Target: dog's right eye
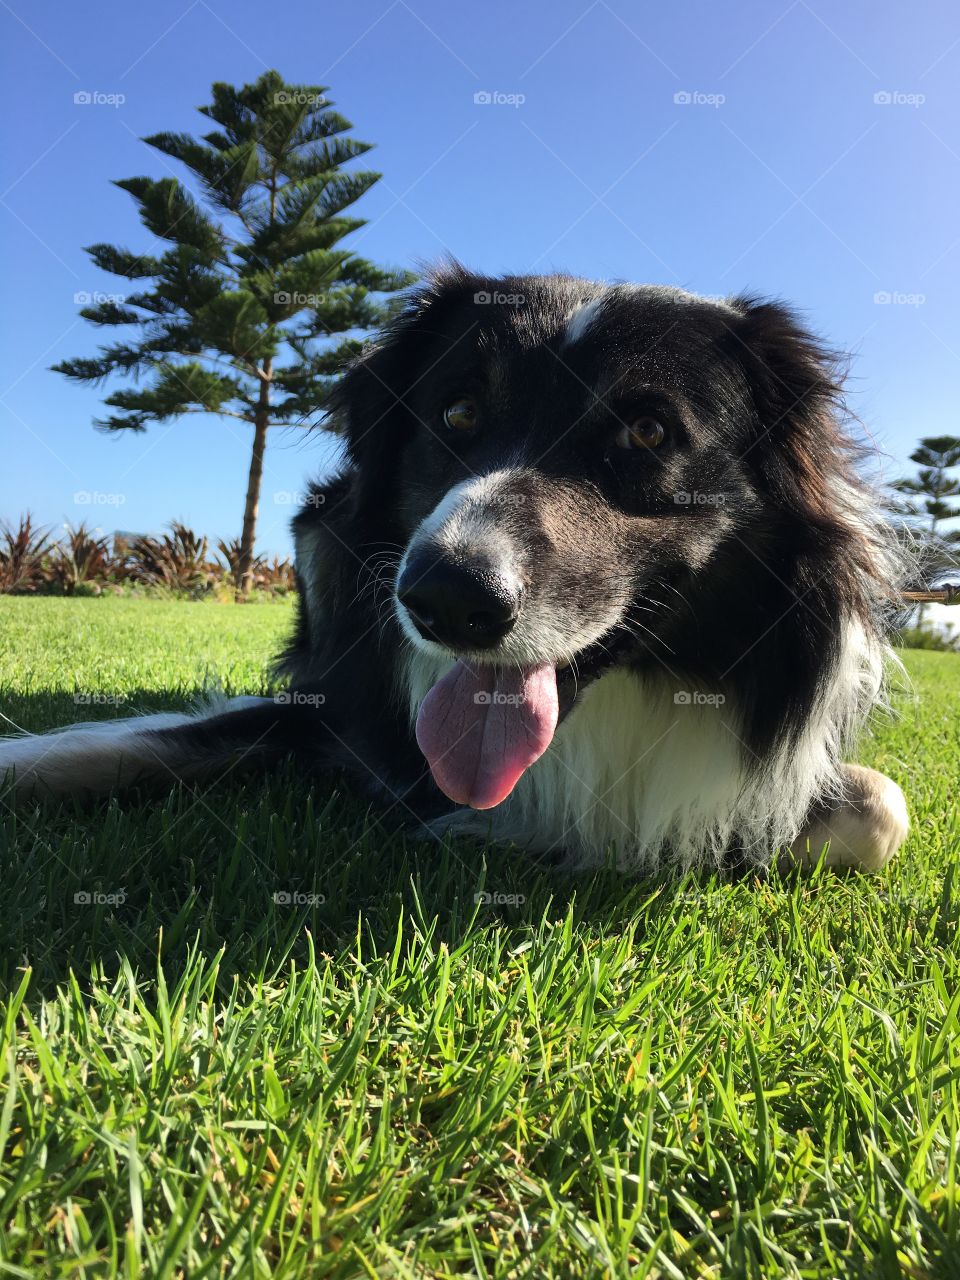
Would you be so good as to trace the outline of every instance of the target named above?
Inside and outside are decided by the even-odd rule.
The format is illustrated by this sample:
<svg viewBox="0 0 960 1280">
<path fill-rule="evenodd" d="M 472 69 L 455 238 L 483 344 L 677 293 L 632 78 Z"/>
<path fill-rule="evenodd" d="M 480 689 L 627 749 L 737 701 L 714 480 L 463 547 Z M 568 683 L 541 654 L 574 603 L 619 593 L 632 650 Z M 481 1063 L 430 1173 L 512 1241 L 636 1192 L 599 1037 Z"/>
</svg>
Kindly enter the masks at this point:
<svg viewBox="0 0 960 1280">
<path fill-rule="evenodd" d="M 468 397 L 459 397 L 448 405 L 443 411 L 443 420 L 445 425 L 452 430 L 460 432 L 470 432 L 475 430 L 479 424 L 479 408 L 476 401 Z"/>
<path fill-rule="evenodd" d="M 660 420 L 650 415 L 641 415 L 623 426 L 616 436 L 615 443 L 617 447 L 626 450 L 654 450 L 660 447 L 666 439 L 666 429 Z"/>
</svg>

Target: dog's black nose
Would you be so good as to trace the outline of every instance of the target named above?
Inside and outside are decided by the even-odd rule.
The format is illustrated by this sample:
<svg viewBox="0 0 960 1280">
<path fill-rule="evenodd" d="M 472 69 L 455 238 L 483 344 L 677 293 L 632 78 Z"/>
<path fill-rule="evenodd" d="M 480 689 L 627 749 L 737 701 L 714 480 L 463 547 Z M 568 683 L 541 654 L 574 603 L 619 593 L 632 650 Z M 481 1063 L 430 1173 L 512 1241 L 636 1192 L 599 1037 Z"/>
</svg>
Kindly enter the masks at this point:
<svg viewBox="0 0 960 1280">
<path fill-rule="evenodd" d="M 493 570 L 456 564 L 444 558 L 421 553 L 408 560 L 397 586 L 397 595 L 417 629 L 423 637 L 455 649 L 480 649 L 493 647 L 512 629 L 520 612 L 520 586 Z"/>
</svg>

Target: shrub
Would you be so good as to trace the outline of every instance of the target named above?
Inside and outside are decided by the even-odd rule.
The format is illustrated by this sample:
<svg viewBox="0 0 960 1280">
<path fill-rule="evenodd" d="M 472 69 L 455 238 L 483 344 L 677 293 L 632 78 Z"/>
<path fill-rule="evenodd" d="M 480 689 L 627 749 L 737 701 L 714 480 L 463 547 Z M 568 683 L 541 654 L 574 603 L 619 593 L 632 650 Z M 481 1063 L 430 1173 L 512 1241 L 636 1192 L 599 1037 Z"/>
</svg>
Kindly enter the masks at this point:
<svg viewBox="0 0 960 1280">
<path fill-rule="evenodd" d="M 209 540 L 180 522 L 172 522 L 162 536 L 115 533 L 113 540 L 81 523 L 75 529 L 67 523 L 64 536 L 55 541 L 47 530 L 37 527 L 29 513 L 21 516 L 16 526 L 0 523 L 0 593 L 27 593 L 45 591 L 74 596 L 94 596 L 104 593 L 126 595 L 174 594 L 217 601 L 235 600 L 239 575 L 239 539 L 217 540 L 218 557 L 209 557 Z M 290 559 L 258 557 L 254 563 L 254 590 L 251 597 L 268 601 L 296 590 L 294 567 Z"/>
<path fill-rule="evenodd" d="M 32 515 L 28 512 L 19 518 L 17 527 L 4 523 L 0 524 L 0 593 L 27 593 L 36 591 L 47 582 L 47 559 L 51 546 L 51 534 L 33 525 Z"/>
<path fill-rule="evenodd" d="M 129 545 L 127 567 L 128 575 L 134 580 L 152 586 L 195 593 L 208 589 L 215 579 L 215 569 L 207 562 L 208 538 L 199 535 L 179 522 L 171 522 L 168 532 L 161 537 L 141 536 L 134 538 Z"/>
<path fill-rule="evenodd" d="M 899 647 L 938 651 L 960 652 L 960 637 L 931 628 L 916 626 L 902 629 L 895 637 L 895 643 Z"/>
<path fill-rule="evenodd" d="M 51 558 L 49 578 L 67 595 L 74 595 L 80 585 L 94 585 L 109 578 L 112 568 L 108 539 L 90 530 L 82 522 L 75 529 L 67 525 L 67 536 L 55 545 Z"/>
<path fill-rule="evenodd" d="M 295 572 L 293 562 L 287 558 L 276 558 L 264 564 L 263 573 L 264 585 L 281 594 L 295 590 L 296 585 Z"/>
<path fill-rule="evenodd" d="M 283 594 L 295 588 L 295 578 L 293 562 L 288 559 L 275 557 L 269 561 L 263 557 L 255 557 L 252 566 L 254 587 L 258 589 L 266 589 L 278 594 Z M 235 584 L 239 583 L 240 538 L 228 540 L 218 540 L 217 547 L 228 573 L 230 581 Z"/>
<path fill-rule="evenodd" d="M 241 541 L 239 537 L 227 540 L 221 539 L 217 541 L 217 547 L 230 580 L 235 584 L 239 583 L 239 569 L 241 550 Z M 255 557 L 251 566 L 255 577 L 261 570 L 264 563 L 262 557 Z"/>
</svg>

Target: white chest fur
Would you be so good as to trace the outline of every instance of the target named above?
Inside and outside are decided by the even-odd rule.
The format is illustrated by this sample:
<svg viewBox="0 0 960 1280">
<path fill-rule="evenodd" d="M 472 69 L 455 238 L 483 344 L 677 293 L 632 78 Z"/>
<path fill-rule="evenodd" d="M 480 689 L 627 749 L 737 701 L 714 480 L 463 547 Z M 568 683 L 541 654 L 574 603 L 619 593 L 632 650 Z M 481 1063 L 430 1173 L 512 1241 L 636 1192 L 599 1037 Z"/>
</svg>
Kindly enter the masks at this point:
<svg viewBox="0 0 960 1280">
<path fill-rule="evenodd" d="M 652 867 L 667 857 L 685 864 L 721 853 L 730 835 L 729 818 L 744 787 L 744 773 L 735 715 L 727 706 L 690 701 L 665 681 L 643 681 L 627 671 L 611 671 L 585 691 L 573 713 L 560 725 L 550 749 L 523 776 L 511 796 L 496 809 L 482 813 L 462 810 L 442 822 L 444 828 L 485 835 L 543 852 L 563 852 L 574 865 L 600 865 L 612 854 L 619 866 Z M 407 691 L 413 719 L 427 690 L 449 665 L 411 652 L 407 672 Z"/>
<path fill-rule="evenodd" d="M 716 861 L 735 839 L 750 859 L 764 864 L 801 829 L 812 803 L 838 792 L 838 767 L 844 743 L 878 695 L 882 654 L 853 623 L 845 629 L 840 656 L 801 735 L 761 762 L 745 745 L 737 708 L 693 689 L 681 689 L 666 676 L 641 679 L 626 670 L 612 670 L 585 690 L 578 705 L 559 727 L 551 747 L 522 777 L 511 796 L 495 809 L 481 813 L 462 808 L 436 825 L 438 829 L 475 834 L 541 851 L 562 852 L 573 866 L 602 865 L 612 857 L 623 869 L 653 869 L 667 862 L 682 868 Z M 453 664 L 410 648 L 404 656 L 404 691 L 412 722 L 427 691 Z"/>
</svg>

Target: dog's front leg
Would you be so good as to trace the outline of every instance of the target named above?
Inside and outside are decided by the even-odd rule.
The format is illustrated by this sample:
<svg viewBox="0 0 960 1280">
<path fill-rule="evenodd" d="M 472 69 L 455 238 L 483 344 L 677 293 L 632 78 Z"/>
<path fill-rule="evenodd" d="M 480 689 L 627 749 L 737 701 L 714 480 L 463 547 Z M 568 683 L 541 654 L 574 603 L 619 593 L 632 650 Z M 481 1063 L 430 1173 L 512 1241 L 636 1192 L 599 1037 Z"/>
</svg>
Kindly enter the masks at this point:
<svg viewBox="0 0 960 1280">
<path fill-rule="evenodd" d="M 830 842 L 824 864 L 836 867 L 854 867 L 867 871 L 878 871 L 895 855 L 906 837 L 909 825 L 906 803 L 902 790 L 894 781 L 879 772 L 859 765 L 843 765 L 844 796 L 841 800 L 817 807 L 793 842 L 786 861 L 808 868 L 816 866 L 826 844 Z"/>
</svg>

